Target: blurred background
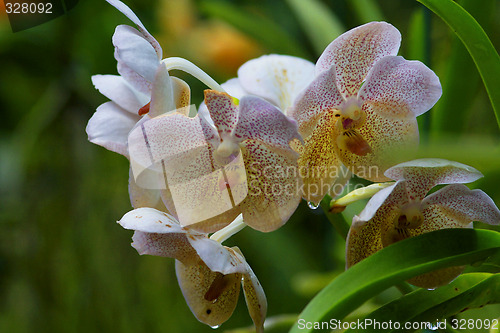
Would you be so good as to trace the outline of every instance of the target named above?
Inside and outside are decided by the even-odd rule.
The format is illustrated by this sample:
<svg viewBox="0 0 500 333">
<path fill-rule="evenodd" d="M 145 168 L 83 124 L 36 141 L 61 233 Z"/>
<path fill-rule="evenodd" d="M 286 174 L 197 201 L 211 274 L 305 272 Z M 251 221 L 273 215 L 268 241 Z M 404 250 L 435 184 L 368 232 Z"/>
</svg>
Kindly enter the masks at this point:
<svg viewBox="0 0 500 333">
<path fill-rule="evenodd" d="M 85 128 L 96 107 L 107 100 L 93 88 L 90 77 L 95 74 L 117 74 L 111 38 L 117 24 L 132 24 L 126 17 L 103 0 L 82 0 L 68 14 L 42 25 L 16 33 L 12 32 L 3 7 L 0 14 L 0 332 L 212 332 L 210 328 L 197 321 L 185 303 L 176 280 L 173 259 L 139 256 L 130 245 L 132 233 L 115 223 L 131 208 L 127 192 L 128 162 L 125 158 L 88 142 Z M 163 47 L 164 55 L 185 57 L 198 65 L 220 82 L 235 76 L 237 68 L 247 60 L 268 53 L 291 54 L 315 62 L 325 46 L 341 33 L 360 24 L 375 20 L 388 21 L 399 29 L 403 37 L 400 55 L 422 61 L 438 73 L 445 93 L 433 110 L 419 118 L 422 145 L 418 156 L 447 158 L 471 165 L 483 172 L 486 177 L 471 185 L 482 188 L 500 205 L 500 133 L 487 95 L 474 63 L 461 43 L 441 20 L 415 1 L 371 0 L 202 1 L 198 0 L 127 0 L 128 4 Z M 303 203 L 286 226 L 272 233 L 263 234 L 247 228 L 226 242 L 240 247 L 265 289 L 269 306 L 268 315 L 276 319 L 275 331 L 286 331 L 311 297 L 344 269 L 344 242 L 335 232 L 320 210 L 311 210 Z M 480 22 L 497 48 L 500 44 L 500 2 L 465 0 L 460 2 Z M 244 301 L 242 296 L 234 315 L 219 330 L 231 330 L 252 325 Z M 354 317 L 398 295 L 392 288 L 367 303 Z M 499 307 L 487 307 L 477 312 L 465 312 L 464 316 L 492 318 L 500 313 Z M 194 104 L 199 104 L 204 87 L 191 78 L 178 73 L 191 84 Z M 344 215 L 348 220 L 363 208 L 362 202 L 347 209 Z M 322 28 L 309 24 L 314 15 Z"/>
</svg>

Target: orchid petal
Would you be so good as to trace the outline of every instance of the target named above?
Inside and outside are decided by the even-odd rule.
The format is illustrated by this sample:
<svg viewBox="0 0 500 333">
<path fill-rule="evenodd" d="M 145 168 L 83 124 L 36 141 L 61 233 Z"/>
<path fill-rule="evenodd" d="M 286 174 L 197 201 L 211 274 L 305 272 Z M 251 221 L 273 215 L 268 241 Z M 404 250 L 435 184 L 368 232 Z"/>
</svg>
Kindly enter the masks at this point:
<svg viewBox="0 0 500 333">
<path fill-rule="evenodd" d="M 375 104 L 384 106 L 378 108 L 378 112 L 383 112 L 385 116 L 394 117 L 407 116 L 408 111 L 412 112 L 415 117 L 427 111 L 435 104 L 442 94 L 442 91 L 439 79 L 431 70 L 422 63 L 418 61 L 408 61 L 399 56 L 388 56 L 379 60 L 370 71 L 358 95 L 362 101 L 370 101 Z"/>
<path fill-rule="evenodd" d="M 256 332 L 259 333 L 265 332 L 263 327 L 267 311 L 267 300 L 263 289 L 255 274 L 245 260 L 239 248 L 234 247 L 231 249 L 235 251 L 235 256 L 245 263 L 247 272 L 243 276 L 242 284 L 246 303 L 249 313 L 256 328 Z"/>
<path fill-rule="evenodd" d="M 212 90 L 205 90 L 205 102 L 209 111 L 211 119 L 212 119 L 217 129 L 219 134 L 222 139 L 226 136 L 230 135 L 238 120 L 238 109 L 231 96 L 226 93 L 219 92 Z"/>
<path fill-rule="evenodd" d="M 192 312 L 199 321 L 213 327 L 217 327 L 226 321 L 232 314 L 237 304 L 241 282 L 241 273 L 223 275 L 218 272 L 213 272 L 202 262 L 196 265 L 184 265 L 181 261 L 176 261 L 176 273 L 180 288 L 187 303 Z"/>
<path fill-rule="evenodd" d="M 241 210 L 245 223 L 257 230 L 265 232 L 276 230 L 288 220 L 297 207 L 300 201 L 300 190 L 301 182 L 297 172 L 297 166 L 295 153 L 285 154 L 281 151 L 277 151 L 265 145 L 253 140 L 245 140 L 242 144 L 242 151 L 244 158 L 248 182 L 248 194 L 241 204 Z"/>
<path fill-rule="evenodd" d="M 237 273 L 247 273 L 247 268 L 246 261 L 236 256 L 233 250 L 230 249 L 211 239 L 207 238 L 192 237 L 189 234 L 188 240 L 193 248 L 195 249 L 201 259 L 211 271 L 221 273 L 225 275 Z"/>
<path fill-rule="evenodd" d="M 134 175 L 139 175 L 149 169 L 163 174 L 171 196 L 174 207 L 170 207 L 168 201 L 164 201 L 170 211 L 175 211 L 182 226 L 194 225 L 206 220 L 210 221 L 200 226 L 198 230 L 209 232 L 215 231 L 230 223 L 239 213 L 237 206 L 246 195 L 236 191 L 236 185 L 229 184 L 234 186 L 232 196 L 227 187 L 224 172 L 233 167 L 241 172 L 235 171 L 237 183 L 246 189 L 243 161 L 239 158 L 234 160 L 231 164 L 222 169 L 217 167 L 212 157 L 213 147 L 207 142 L 200 118 L 189 118 L 177 113 L 171 113 L 153 119 L 144 123 L 129 134 L 129 149 Z M 222 214 L 221 219 L 212 219 Z"/>
<path fill-rule="evenodd" d="M 475 181 L 483 176 L 479 171 L 474 168 L 457 162 L 433 158 L 424 158 L 402 163 L 392 167 L 385 172 L 386 177 L 396 180 L 405 179 L 408 184 L 408 193 L 414 199 L 423 199 L 430 189 L 437 185 L 442 184 L 467 183 Z"/>
<path fill-rule="evenodd" d="M 258 97 L 252 96 L 246 96 L 241 99 L 239 109 L 239 116 L 238 121 L 232 134 L 241 141 L 248 139 L 256 140 L 269 146 L 281 149 L 290 150 L 289 142 L 295 139 L 301 139 L 297 131 L 297 125 L 294 120 L 286 116 L 277 108 L 268 102 Z"/>
<path fill-rule="evenodd" d="M 494 225 L 500 224 L 500 211 L 492 200 L 487 194 L 480 190 L 471 190 L 464 185 L 460 184 L 451 184 L 427 196 L 422 202 L 424 207 L 435 206 L 442 210 L 442 215 L 445 215 L 463 225 L 467 225 L 473 221 L 478 221 Z"/>
<path fill-rule="evenodd" d="M 335 137 L 338 144 L 334 146 L 336 152 L 343 164 L 347 166 L 353 173 L 362 178 L 377 182 L 390 180 L 383 175 L 385 170 L 404 159 L 412 152 L 416 150 L 418 143 L 418 131 L 416 118 L 412 116 L 399 119 L 382 116 L 378 110 L 378 106 L 368 102 L 363 105 L 363 109 L 366 114 L 366 121 L 359 128 L 355 129 L 355 134 L 369 146 L 370 152 L 364 155 L 358 155 L 338 143 L 347 138 L 350 131 L 343 131 L 342 127 L 340 123 L 335 126 Z"/>
<path fill-rule="evenodd" d="M 124 63 L 117 55 L 116 49 L 115 52 L 115 58 L 117 61 L 117 70 L 120 75 L 135 89 L 143 94 L 150 95 L 152 87 L 152 83 L 140 75 L 131 68 Z"/>
<path fill-rule="evenodd" d="M 156 71 L 155 78 L 151 93 L 150 112 L 149 110 L 150 117 L 155 117 L 176 109 L 176 102 L 174 98 L 173 87 L 172 81 L 169 75 L 168 70 L 165 66 L 158 66 Z"/>
<path fill-rule="evenodd" d="M 174 217 L 167 213 L 151 208 L 138 208 L 125 214 L 118 223 L 126 229 L 135 230 L 132 246 L 142 255 L 150 255 L 175 258 L 187 264 L 194 264 L 199 260 L 195 250 L 191 246 L 187 239 L 186 231 L 184 231 Z M 190 233 L 188 237 L 208 239 L 204 235 L 200 234 Z"/>
<path fill-rule="evenodd" d="M 129 174 L 129 187 L 130 202 L 134 208 L 149 207 L 154 208 L 161 211 L 167 211 L 165 205 L 163 204 L 160 191 L 155 189 L 146 189 L 137 185 L 131 168 Z M 162 181 L 161 177 L 158 181 Z"/>
<path fill-rule="evenodd" d="M 400 46 L 401 36 L 398 30 L 393 26 L 384 22 L 371 22 L 355 28 L 343 34 L 334 40 L 325 50 L 318 60 L 316 66 L 316 72 L 319 73 L 329 69 L 334 65 L 337 76 L 337 80 L 338 88 L 345 98 L 356 95 L 363 81 L 371 68 L 377 61 L 385 56 L 392 55 L 396 55 Z"/>
<path fill-rule="evenodd" d="M 176 109 L 185 108 L 190 105 L 191 92 L 189 86 L 186 82 L 181 79 L 175 77 L 171 77 L 172 84 L 173 90 L 174 101 L 176 102 Z M 188 114 L 185 115 L 188 116 Z"/>
<path fill-rule="evenodd" d="M 137 114 L 138 110 L 148 102 L 148 97 L 133 88 L 123 77 L 115 75 L 94 75 L 92 78 L 92 82 L 96 88 L 102 94 L 130 113 Z"/>
<path fill-rule="evenodd" d="M 151 45 L 154 49 L 157 54 L 158 59 L 162 59 L 162 50 L 159 44 L 156 40 L 147 30 L 139 19 L 131 9 L 126 5 L 122 2 L 117 0 L 105 0 L 121 12 L 134 23 L 137 25 L 140 31 L 143 36 Z"/>
<path fill-rule="evenodd" d="M 363 210 L 358 216 L 354 216 L 353 221 L 346 240 L 346 266 L 350 267 L 383 248 L 382 236 L 388 230 L 393 227 L 393 222 L 400 212 L 399 208 L 409 201 L 406 196 L 405 186 L 405 182 L 398 182 L 387 188 L 380 191 L 372 197 Z"/>
<path fill-rule="evenodd" d="M 138 115 L 134 115 L 120 107 L 116 104 L 112 102 L 106 102 L 98 107 L 96 111 L 87 124 L 86 131 L 90 142 L 104 147 L 109 150 L 116 152 L 127 157 L 129 156 L 127 150 L 127 138 L 129 133 L 140 118 Z"/>
<path fill-rule="evenodd" d="M 118 61 L 123 63 L 136 72 L 145 79 L 150 82 L 154 81 L 156 70 L 160 63 L 154 48 L 150 44 L 139 31 L 129 26 L 123 25 L 118 25 L 112 39 L 114 45 L 116 49 L 116 56 Z"/>
<path fill-rule="evenodd" d="M 345 174 L 344 170 L 341 166 L 341 162 L 334 152 L 331 139 L 334 127 L 335 118 L 333 113 L 329 112 L 325 112 L 319 120 L 317 125 L 312 134 L 304 140 L 304 145 L 297 148 L 300 154 L 298 161 L 298 167 L 303 183 L 303 195 L 305 200 L 318 204 L 329 191 L 333 187 L 343 187 L 344 182 L 340 181 Z"/>
<path fill-rule="evenodd" d="M 247 62 L 240 67 L 238 71 L 238 76 L 241 86 L 249 93 L 263 98 L 277 106 L 282 110 L 286 110 L 292 103 L 295 96 L 313 80 L 315 71 L 314 64 L 306 60 L 299 58 L 290 56 L 289 55 L 265 55 Z"/>
<path fill-rule="evenodd" d="M 233 78 L 221 84 L 221 87 L 231 96 L 235 98 L 240 99 L 244 96 L 250 94 L 243 87 L 239 79 L 237 78 Z"/>
<path fill-rule="evenodd" d="M 320 116 L 324 113 L 334 109 L 338 109 L 344 100 L 337 87 L 336 80 L 335 68 L 333 67 L 317 75 L 319 76 L 304 90 L 298 95 L 295 102 L 288 112 L 290 116 L 297 120 L 299 128 L 299 132 L 304 138 L 310 135 L 314 129 Z"/>
</svg>

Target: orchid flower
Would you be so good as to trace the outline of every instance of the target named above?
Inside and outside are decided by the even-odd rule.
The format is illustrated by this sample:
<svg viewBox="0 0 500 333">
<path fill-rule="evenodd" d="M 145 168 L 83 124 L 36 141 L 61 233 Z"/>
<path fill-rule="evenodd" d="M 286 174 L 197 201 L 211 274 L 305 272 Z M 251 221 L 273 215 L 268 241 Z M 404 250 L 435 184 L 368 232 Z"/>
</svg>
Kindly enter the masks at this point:
<svg viewBox="0 0 500 333">
<path fill-rule="evenodd" d="M 498 226 L 500 222 L 500 212 L 490 197 L 481 190 L 471 190 L 461 184 L 474 181 L 482 177 L 481 173 L 472 167 L 455 162 L 439 159 L 421 159 L 399 164 L 385 171 L 386 176 L 397 181 L 395 184 L 380 191 L 371 198 L 362 212 L 353 218 L 353 222 L 348 235 L 346 247 L 346 261 L 348 268 L 386 246 L 401 240 L 435 230 L 449 228 L 471 228 L 474 220 Z M 463 267 L 451 267 L 427 273 L 413 278 L 408 281 L 417 286 L 428 288 L 434 288 L 448 283 L 463 271 Z M 451 184 L 444 187 L 431 194 L 426 195 L 433 187 L 441 184 Z"/>
<path fill-rule="evenodd" d="M 384 170 L 397 163 L 403 152 L 415 148 L 418 142 L 418 131 L 416 117 L 430 109 L 441 96 L 441 88 L 438 77 L 420 61 L 408 61 L 397 55 L 401 39 L 399 31 L 390 24 L 383 22 L 371 22 L 348 31 L 337 38 L 326 48 L 316 63 L 316 77 L 297 97 L 289 113 L 298 122 L 299 132 L 304 139 L 304 145 L 300 150 L 299 168 L 309 171 L 304 176 L 305 199 L 317 204 L 333 186 L 338 184 L 342 186 L 351 177 L 343 168 L 362 178 L 377 182 L 388 180 L 383 175 Z"/>
<path fill-rule="evenodd" d="M 162 115 L 143 123 L 129 134 L 129 148 L 134 175 L 149 174 L 163 175 L 163 182 L 155 182 L 162 185 L 162 198 L 169 211 L 176 216 L 183 227 L 187 226 L 201 232 L 214 232 L 229 224 L 241 212 L 246 223 L 255 229 L 266 232 L 277 229 L 287 221 L 300 202 L 300 178 L 297 172 L 297 154 L 288 146 L 291 141 L 299 138 L 296 123 L 271 104 L 255 96 L 246 96 L 237 101 L 225 93 L 208 90 L 204 92 L 207 113 L 200 112 L 192 118 L 177 112 Z"/>
<path fill-rule="evenodd" d="M 195 76 L 210 87 L 216 89 L 223 90 L 216 82 L 194 65 L 186 60 L 179 58 L 172 58 L 162 59 L 162 49 L 157 41 L 148 31 L 143 24 L 130 8 L 120 1 L 116 0 L 106 0 L 137 25 L 137 29 L 126 25 L 118 25 L 112 39 L 115 50 L 115 55 L 119 75 L 93 75 L 92 80 L 95 87 L 105 96 L 111 100 L 99 106 L 87 125 L 86 131 L 90 141 L 129 158 L 127 143 L 129 132 L 136 126 L 146 120 L 159 115 L 154 112 L 166 112 L 174 110 L 187 113 L 190 102 L 190 88 L 183 80 L 170 76 L 168 71 L 174 69 L 180 69 Z M 137 185 L 134 176 L 130 171 L 129 184 L 130 197 L 133 207 L 149 206 L 165 210 L 158 191 L 147 189 Z M 156 107 L 150 113 L 151 94 L 155 80 L 161 80 L 164 97 L 161 98 L 162 108 Z"/>
<path fill-rule="evenodd" d="M 141 255 L 149 255 L 176 258 L 175 268 L 179 284 L 186 302 L 197 319 L 201 322 L 215 328 L 225 322 L 232 314 L 236 306 L 241 284 L 249 312 L 258 333 L 263 331 L 263 325 L 267 310 L 267 302 L 263 289 L 254 273 L 237 247 L 229 248 L 210 238 L 205 234 L 192 230 L 182 228 L 179 223 L 172 215 L 150 208 L 140 208 L 128 212 L 118 223 L 127 229 L 135 230 L 132 245 Z"/>
</svg>

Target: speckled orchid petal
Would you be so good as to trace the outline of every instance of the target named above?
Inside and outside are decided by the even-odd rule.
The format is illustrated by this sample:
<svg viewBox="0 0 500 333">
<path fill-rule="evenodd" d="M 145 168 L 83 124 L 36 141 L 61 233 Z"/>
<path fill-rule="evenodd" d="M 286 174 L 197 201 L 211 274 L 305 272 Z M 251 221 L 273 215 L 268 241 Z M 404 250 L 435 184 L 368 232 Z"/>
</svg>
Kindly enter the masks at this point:
<svg viewBox="0 0 500 333">
<path fill-rule="evenodd" d="M 212 90 L 205 90 L 205 100 L 210 116 L 218 131 L 219 135 L 223 140 L 225 137 L 230 135 L 238 120 L 238 107 L 236 106 L 232 97 L 226 93 L 219 92 Z"/>
<path fill-rule="evenodd" d="M 141 33 L 134 28 L 124 25 L 120 25 L 116 29 L 112 39 L 114 45 L 116 49 L 115 56 L 118 62 L 121 62 L 144 78 L 146 80 L 150 82 L 154 81 L 156 70 L 160 63 L 160 60 L 155 50 L 149 42 L 144 37 Z"/>
<path fill-rule="evenodd" d="M 106 102 L 98 107 L 96 111 L 87 124 L 86 131 L 90 142 L 104 147 L 107 149 L 125 156 L 129 156 L 127 149 L 127 138 L 130 131 L 140 118 L 140 117 L 129 112 L 119 106 L 113 102 Z"/>
<path fill-rule="evenodd" d="M 174 101 L 176 102 L 176 108 L 184 108 L 189 106 L 190 104 L 191 93 L 189 85 L 184 81 L 181 79 L 175 77 L 171 77 L 173 92 Z M 186 116 L 189 114 L 185 114 Z"/>
<path fill-rule="evenodd" d="M 139 19 L 131 9 L 126 5 L 122 2 L 117 0 L 105 0 L 121 12 L 134 23 L 136 24 L 142 35 L 151 45 L 154 49 L 157 54 L 158 59 L 162 59 L 162 50 L 159 44 L 156 40 L 147 30 Z"/>
<path fill-rule="evenodd" d="M 270 147 L 287 150 L 291 150 L 288 144 L 294 139 L 302 140 L 297 131 L 297 125 L 294 120 L 286 116 L 277 108 L 268 102 L 258 97 L 252 96 L 246 96 L 241 99 L 239 107 L 239 114 L 238 121 L 232 133 L 240 142 L 247 139 L 255 140 L 265 144 Z"/>
<path fill-rule="evenodd" d="M 130 113 L 137 114 L 139 109 L 149 102 L 149 97 L 133 88 L 123 77 L 115 75 L 94 75 L 92 78 L 92 82 L 97 90 L 102 94 Z"/>
<path fill-rule="evenodd" d="M 317 125 L 312 135 L 306 138 L 303 146 L 298 146 L 297 149 L 300 155 L 298 161 L 298 169 L 303 181 L 303 196 L 306 201 L 318 204 L 322 199 L 330 190 L 332 186 L 341 187 L 343 182 L 337 183 L 345 173 L 340 160 L 334 152 L 331 139 L 333 132 L 335 121 L 335 114 L 331 112 L 325 112 L 319 120 Z"/>
<path fill-rule="evenodd" d="M 416 150 L 418 143 L 418 125 L 415 117 L 411 116 L 404 118 L 390 118 L 380 115 L 377 105 L 373 105 L 370 101 L 363 104 L 362 110 L 366 113 L 366 120 L 363 125 L 353 131 L 344 131 L 340 123 L 334 128 L 335 153 L 339 156 L 343 164 L 347 166 L 353 173 L 362 178 L 377 182 L 390 180 L 384 174 L 385 170 L 394 165 L 408 158 L 409 155 Z M 343 140 L 352 139 L 353 132 L 356 139 L 369 146 L 369 151 L 363 155 L 356 154 L 348 147 L 343 145 Z"/>
<path fill-rule="evenodd" d="M 483 176 L 479 171 L 474 168 L 457 162 L 433 158 L 427 158 L 425 159 L 419 159 L 407 162 L 401 163 L 392 167 L 385 172 L 386 177 L 396 180 L 405 179 L 408 183 L 408 191 L 410 198 L 422 200 L 432 187 L 441 184 L 468 183 L 477 180 Z"/>
<path fill-rule="evenodd" d="M 276 230 L 288 220 L 299 204 L 301 195 L 300 192 L 301 182 L 297 170 L 297 157 L 295 153 L 291 152 L 287 154 L 281 150 L 277 151 L 272 149 L 268 146 L 257 141 L 251 140 L 245 140 L 242 144 L 242 149 L 243 157 L 247 174 L 248 186 L 248 194 L 241 204 L 241 210 L 245 223 L 257 230 L 265 232 Z"/>
<path fill-rule="evenodd" d="M 271 54 L 273 55 L 265 55 L 247 62 L 240 67 L 238 71 L 238 77 L 243 88 L 250 94 L 258 96 L 263 98 L 277 106 L 284 111 L 291 105 L 295 96 L 313 80 L 315 73 L 315 69 L 314 64 L 306 60 L 292 56 Z"/>
<path fill-rule="evenodd" d="M 316 72 L 319 73 L 329 69 L 334 65 L 337 76 L 337 82 L 339 90 L 345 98 L 356 95 L 363 81 L 375 62 L 385 56 L 397 54 L 401 40 L 401 36 L 398 30 L 393 26 L 384 22 L 371 22 L 348 31 L 337 38 L 327 47 L 318 60 L 316 66 Z"/>
<path fill-rule="evenodd" d="M 151 170 L 162 173 L 169 190 L 168 196 L 175 207 L 169 207 L 169 200 L 163 200 L 170 211 L 175 211 L 182 226 L 199 225 L 198 231 L 213 232 L 228 224 L 239 214 L 237 206 L 244 196 L 238 191 L 230 192 L 227 187 L 225 178 L 229 168 L 234 167 L 242 172 L 235 171 L 236 175 L 229 181 L 244 183 L 246 181 L 242 158 L 234 159 L 233 163 L 222 168 L 216 166 L 212 156 L 213 147 L 207 142 L 202 124 L 199 117 L 189 118 L 177 113 L 173 113 L 154 118 L 132 131 L 129 137 L 129 148 L 133 170 L 136 177 L 147 170 Z M 220 219 L 215 217 L 223 215 Z M 199 222 L 205 222 L 202 226 Z"/>
<path fill-rule="evenodd" d="M 125 214 L 118 223 L 126 229 L 135 230 L 132 246 L 142 255 L 150 255 L 175 258 L 187 264 L 195 264 L 199 260 L 197 254 L 188 241 L 187 237 L 194 238 L 207 239 L 205 235 L 183 230 L 176 219 L 170 214 L 151 208 L 138 208 Z"/>
<path fill-rule="evenodd" d="M 321 73 L 298 95 L 293 105 L 290 109 L 288 114 L 298 122 L 299 132 L 304 138 L 310 135 L 316 126 L 319 118 L 322 114 L 333 109 L 338 109 L 344 100 L 337 87 L 336 80 L 335 68 L 333 67 Z"/>
<path fill-rule="evenodd" d="M 246 262 L 242 253 L 237 247 L 230 248 L 235 251 L 235 256 L 239 258 L 246 266 L 246 272 L 243 276 L 242 284 L 246 303 L 249 313 L 256 328 L 256 332 L 260 333 L 264 332 L 264 323 L 267 312 L 267 300 L 263 289 L 252 269 Z"/>
<path fill-rule="evenodd" d="M 409 201 L 406 196 L 405 182 L 397 182 L 396 184 L 380 191 L 372 197 L 365 208 L 359 215 L 354 217 L 353 221 L 346 240 L 346 266 L 350 267 L 383 248 L 382 238 L 382 234 L 388 230 L 393 224 L 394 219 L 398 216 L 400 207 Z"/>
<path fill-rule="evenodd" d="M 422 203 L 424 208 L 430 206 L 436 206 L 442 210 L 442 214 L 454 219 L 463 225 L 467 225 L 473 221 L 478 221 L 494 225 L 500 224 L 500 212 L 491 198 L 487 194 L 480 190 L 471 190 L 463 184 L 451 184 L 431 194 L 424 199 Z"/>
<path fill-rule="evenodd" d="M 180 288 L 187 303 L 192 312 L 199 321 L 215 328 L 225 322 L 232 314 L 236 307 L 241 285 L 241 273 L 225 275 L 218 272 L 213 272 L 201 261 L 196 265 L 186 265 L 179 261 L 176 261 L 176 273 Z"/>
<path fill-rule="evenodd" d="M 408 61 L 399 56 L 388 56 L 379 60 L 370 71 L 358 95 L 362 101 L 370 101 L 377 106 L 377 112 L 381 112 L 388 117 L 407 117 L 410 110 L 415 117 L 427 111 L 435 104 L 442 94 L 442 91 L 439 79 L 431 70 L 422 63 L 418 61 Z"/>
</svg>

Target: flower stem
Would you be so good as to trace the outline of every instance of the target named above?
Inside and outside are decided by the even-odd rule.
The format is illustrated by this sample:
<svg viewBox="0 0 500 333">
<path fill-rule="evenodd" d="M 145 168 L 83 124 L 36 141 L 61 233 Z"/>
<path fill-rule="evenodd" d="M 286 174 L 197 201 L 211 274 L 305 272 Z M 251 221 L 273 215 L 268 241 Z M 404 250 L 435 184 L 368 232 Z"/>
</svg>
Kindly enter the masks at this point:
<svg viewBox="0 0 500 333">
<path fill-rule="evenodd" d="M 330 211 L 330 203 L 333 199 L 327 194 L 323 199 L 320 204 L 327 218 L 339 234 L 346 240 L 349 230 L 350 226 L 347 222 L 344 217 L 341 213 L 333 214 Z"/>
<path fill-rule="evenodd" d="M 191 62 L 183 58 L 177 57 L 170 57 L 162 60 L 162 63 L 166 66 L 168 70 L 181 70 L 191 75 L 199 80 L 210 88 L 217 91 L 222 92 L 226 92 L 219 84 L 200 68 Z"/>
<path fill-rule="evenodd" d="M 224 242 L 226 240 L 246 227 L 246 224 L 244 223 L 242 215 L 240 214 L 233 222 L 222 229 L 214 233 L 210 236 L 210 239 L 214 240 L 220 243 Z"/>
</svg>

